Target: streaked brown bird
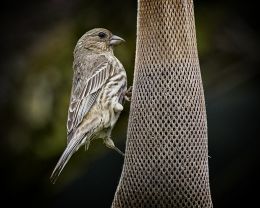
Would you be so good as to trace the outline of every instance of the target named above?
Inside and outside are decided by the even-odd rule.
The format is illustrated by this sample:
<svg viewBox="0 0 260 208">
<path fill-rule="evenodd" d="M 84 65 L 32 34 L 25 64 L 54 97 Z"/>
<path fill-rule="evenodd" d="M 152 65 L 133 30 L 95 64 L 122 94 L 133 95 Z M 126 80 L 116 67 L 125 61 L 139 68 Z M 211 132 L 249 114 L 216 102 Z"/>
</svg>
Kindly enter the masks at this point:
<svg viewBox="0 0 260 208">
<path fill-rule="evenodd" d="M 124 99 L 129 100 L 129 92 L 127 92 L 127 78 L 125 70 L 123 66 L 113 53 L 113 46 L 117 45 L 124 41 L 123 39 L 112 34 L 109 30 L 101 28 L 97 28 L 89 31 L 82 36 L 77 43 L 74 52 L 74 60 L 73 65 L 74 73 L 67 124 L 67 146 L 59 160 L 50 178 L 53 183 L 55 183 L 62 170 L 73 154 L 84 144 L 87 150 L 91 141 L 94 139 L 101 138 L 106 146 L 115 150 L 123 155 L 123 153 L 115 146 L 113 141 L 111 138 L 111 132 L 123 108 Z"/>
</svg>

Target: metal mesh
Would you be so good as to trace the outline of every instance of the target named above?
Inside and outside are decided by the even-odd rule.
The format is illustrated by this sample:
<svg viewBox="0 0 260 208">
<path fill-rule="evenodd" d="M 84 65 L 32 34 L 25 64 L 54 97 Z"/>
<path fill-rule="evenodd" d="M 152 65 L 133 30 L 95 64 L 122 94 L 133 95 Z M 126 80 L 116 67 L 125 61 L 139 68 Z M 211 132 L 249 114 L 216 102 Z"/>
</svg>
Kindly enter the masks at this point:
<svg viewBox="0 0 260 208">
<path fill-rule="evenodd" d="M 212 207 L 209 185 L 208 174 L 207 125 L 203 90 L 197 52 L 193 7 L 193 0 L 138 0 L 138 15 L 137 38 L 136 60 L 132 100 L 127 140 L 125 160 L 121 177 L 112 206 L 114 208 L 129 207 L 133 208 L 144 207 L 169 207 L 173 208 Z"/>
</svg>

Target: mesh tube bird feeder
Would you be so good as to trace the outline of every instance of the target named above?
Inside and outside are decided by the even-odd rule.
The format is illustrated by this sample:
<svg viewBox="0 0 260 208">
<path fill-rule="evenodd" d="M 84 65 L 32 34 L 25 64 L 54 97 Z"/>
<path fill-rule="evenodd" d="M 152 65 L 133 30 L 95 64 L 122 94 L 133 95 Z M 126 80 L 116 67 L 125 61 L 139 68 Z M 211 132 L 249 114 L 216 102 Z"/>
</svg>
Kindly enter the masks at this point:
<svg viewBox="0 0 260 208">
<path fill-rule="evenodd" d="M 139 0 L 138 5 L 137 43 L 135 68 L 132 99 L 129 122 L 124 165 L 119 184 L 117 188 L 112 206 L 114 208 L 164 207 L 179 208 L 190 207 L 207 208 L 212 207 L 209 184 L 208 165 L 207 124 L 203 89 L 197 52 L 193 5 L 193 0 Z"/>
</svg>

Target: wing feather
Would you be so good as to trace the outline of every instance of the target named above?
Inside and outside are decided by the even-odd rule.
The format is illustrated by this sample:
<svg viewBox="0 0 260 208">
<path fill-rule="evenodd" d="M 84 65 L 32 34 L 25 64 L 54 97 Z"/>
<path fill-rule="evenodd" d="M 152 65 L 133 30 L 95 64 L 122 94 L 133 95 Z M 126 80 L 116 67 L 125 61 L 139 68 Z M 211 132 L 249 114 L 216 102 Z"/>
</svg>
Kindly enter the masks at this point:
<svg viewBox="0 0 260 208">
<path fill-rule="evenodd" d="M 78 126 L 82 121 L 84 117 L 89 111 L 95 102 L 99 94 L 102 87 L 106 82 L 111 74 L 111 65 L 107 60 L 96 66 L 94 66 L 94 70 L 92 67 L 93 74 L 92 72 L 89 77 L 86 77 L 74 84 L 79 85 L 83 86 L 82 87 L 78 86 L 73 86 L 75 87 L 73 88 L 78 90 L 76 94 L 72 89 L 71 102 L 69 108 L 68 115 L 67 128 L 68 138 L 68 142 L 70 141 L 73 136 L 73 131 L 74 133 Z M 79 77 L 74 77 L 74 80 L 79 79 Z M 76 73 L 77 76 L 83 76 L 81 75 Z"/>
</svg>

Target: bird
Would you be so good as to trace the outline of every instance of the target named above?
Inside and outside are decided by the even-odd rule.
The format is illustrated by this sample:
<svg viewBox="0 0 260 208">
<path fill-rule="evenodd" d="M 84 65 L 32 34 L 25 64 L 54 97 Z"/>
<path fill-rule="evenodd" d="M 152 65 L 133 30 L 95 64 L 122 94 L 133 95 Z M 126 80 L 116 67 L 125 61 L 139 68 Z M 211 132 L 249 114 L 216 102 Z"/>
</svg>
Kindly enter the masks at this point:
<svg viewBox="0 0 260 208">
<path fill-rule="evenodd" d="M 73 79 L 67 122 L 67 145 L 64 151 L 56 165 L 50 177 L 51 182 L 54 184 L 65 166 L 71 157 L 80 147 L 85 145 L 85 150 L 88 150 L 90 144 L 93 139 L 103 139 L 104 144 L 109 148 L 116 150 L 120 154 L 124 155 L 115 145 L 111 137 L 111 132 L 121 113 L 125 100 L 130 101 L 131 93 L 131 87 L 127 91 L 127 75 L 122 63 L 113 55 L 113 47 L 125 41 L 123 38 L 112 34 L 109 30 L 102 28 L 95 28 L 85 33 L 78 41 L 74 49 L 73 72 Z"/>
</svg>

